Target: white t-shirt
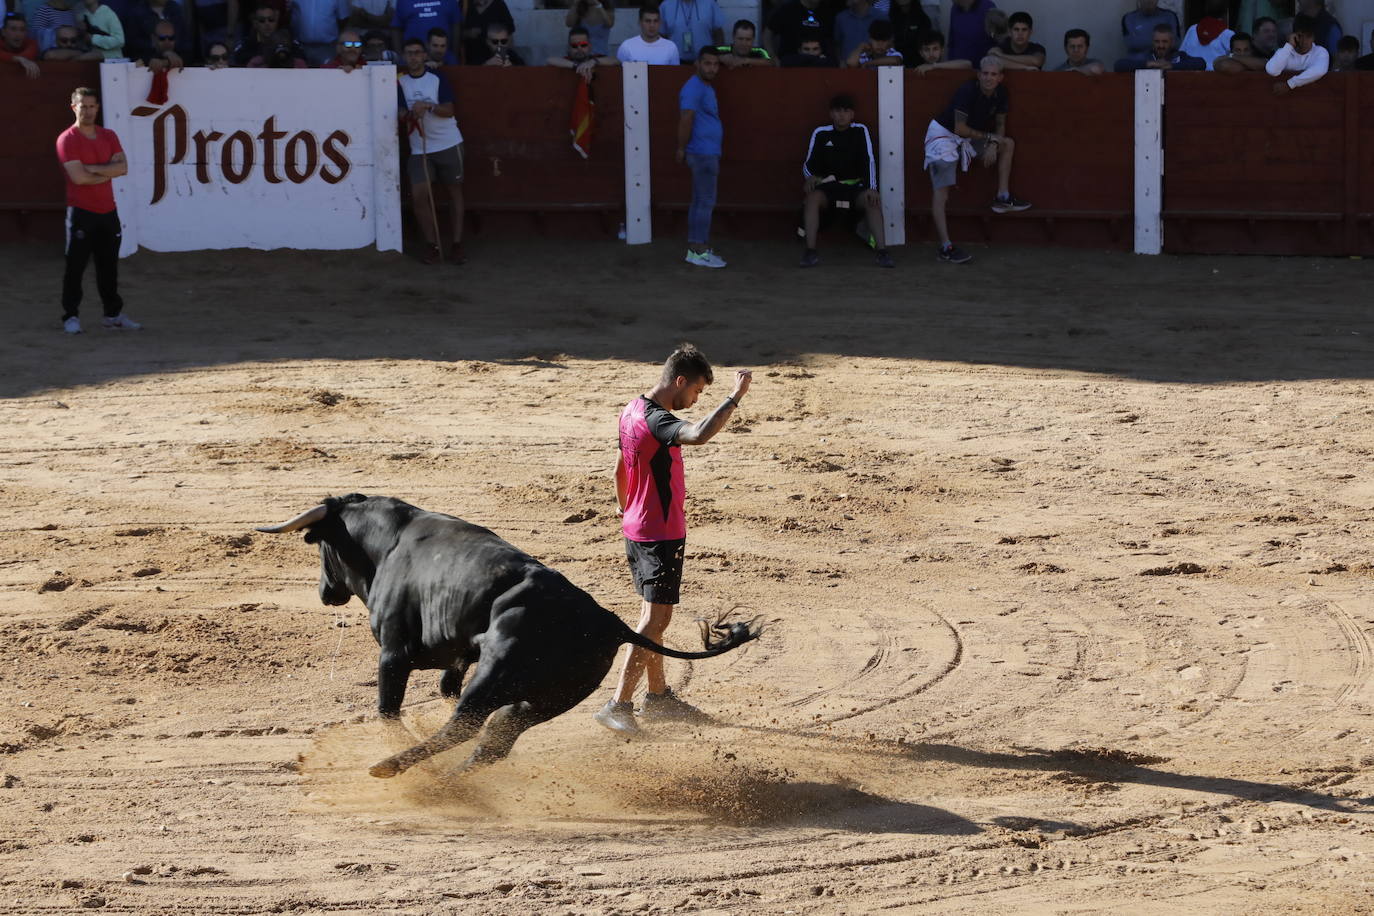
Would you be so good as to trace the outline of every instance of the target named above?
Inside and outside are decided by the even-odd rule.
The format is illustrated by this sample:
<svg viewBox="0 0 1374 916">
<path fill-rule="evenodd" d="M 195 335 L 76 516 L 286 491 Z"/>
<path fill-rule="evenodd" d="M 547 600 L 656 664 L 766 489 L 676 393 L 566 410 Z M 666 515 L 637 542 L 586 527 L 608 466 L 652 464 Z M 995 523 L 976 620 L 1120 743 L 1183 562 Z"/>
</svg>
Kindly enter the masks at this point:
<svg viewBox="0 0 1374 916">
<path fill-rule="evenodd" d="M 454 116 L 440 117 L 429 111 L 423 115 L 423 139 L 415 127 L 410 130 L 411 155 L 440 152 L 457 146 L 464 141 Z M 408 110 L 411 104 L 421 100 L 440 105 L 453 102 L 453 97 L 447 82 L 434 72 L 427 72 L 422 76 L 417 78 L 405 73 L 399 74 L 397 81 L 399 101 L 402 108 Z"/>
<path fill-rule="evenodd" d="M 1235 33 L 1232 29 L 1224 29 L 1211 43 L 1203 44 L 1198 34 L 1198 26 L 1195 24 L 1189 28 L 1179 47 L 1182 52 L 1205 61 L 1207 70 L 1214 70 L 1214 62 L 1216 58 L 1226 55 L 1229 51 L 1231 39 Z"/>
<path fill-rule="evenodd" d="M 617 58 L 622 62 L 642 61 L 650 64 L 675 65 L 680 64 L 680 56 L 677 46 L 673 41 L 660 37 L 652 43 L 647 42 L 638 34 L 622 42 L 617 51 Z"/>
</svg>

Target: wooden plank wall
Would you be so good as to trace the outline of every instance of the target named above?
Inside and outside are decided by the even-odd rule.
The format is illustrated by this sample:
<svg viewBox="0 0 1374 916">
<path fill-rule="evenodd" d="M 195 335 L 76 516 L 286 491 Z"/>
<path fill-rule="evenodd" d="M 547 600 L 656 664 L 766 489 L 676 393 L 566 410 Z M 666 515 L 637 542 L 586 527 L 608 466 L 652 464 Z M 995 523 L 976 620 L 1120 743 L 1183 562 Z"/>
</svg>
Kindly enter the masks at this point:
<svg viewBox="0 0 1374 916">
<path fill-rule="evenodd" d="M 1277 99 L 1265 75 L 1169 74 L 1165 90 L 1165 246 L 1171 253 L 1374 254 L 1374 163 L 1374 83 L 1360 74 L 1333 74 L 1315 85 Z M 447 68 L 467 146 L 466 200 L 480 231 L 613 232 L 624 199 L 621 72 L 605 68 L 595 79 L 598 126 L 590 160 L 572 151 L 567 127 L 577 78 L 570 72 L 535 66 L 523 69 Z M 1055 244 L 1130 250 L 1132 231 L 1132 78 L 1126 75 L 1012 74 L 1005 80 L 1013 100 L 1008 132 L 1019 142 L 1012 191 L 1036 204 L 1024 214 L 995 216 L 987 208 L 995 189 L 995 175 L 974 165 L 950 198 L 955 239 L 968 242 Z M 721 73 L 717 87 L 726 132 L 716 229 L 727 234 L 791 235 L 800 200 L 801 162 L 811 130 L 828 121 L 828 99 L 843 90 L 857 97 L 859 121 L 878 125 L 876 83 L 869 73 L 850 71 L 753 70 Z M 17 68 L 0 73 L 0 116 L 9 127 L 0 154 L 0 239 L 60 236 L 61 174 L 53 157 L 53 139 L 71 121 L 66 97 L 77 84 L 99 85 L 94 64 L 44 64 L 42 78 L 28 81 Z M 691 68 L 651 67 L 651 152 L 656 234 L 681 235 L 690 191 L 689 171 L 674 161 L 678 92 Z M 968 73 L 907 74 L 905 85 L 908 229 L 912 245 L 930 243 L 929 183 L 921 169 L 925 128 Z"/>
</svg>

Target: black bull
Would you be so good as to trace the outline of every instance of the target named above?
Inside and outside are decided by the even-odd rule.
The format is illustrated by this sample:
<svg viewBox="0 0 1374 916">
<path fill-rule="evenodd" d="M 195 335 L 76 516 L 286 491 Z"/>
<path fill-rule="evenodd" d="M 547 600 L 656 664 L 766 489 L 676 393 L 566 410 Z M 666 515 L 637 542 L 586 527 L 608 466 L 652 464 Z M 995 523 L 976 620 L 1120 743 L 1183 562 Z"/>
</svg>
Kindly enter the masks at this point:
<svg viewBox="0 0 1374 916">
<path fill-rule="evenodd" d="M 603 681 L 622 642 L 675 658 L 702 659 L 725 653 L 760 635 L 757 622 L 701 625 L 706 652 L 684 652 L 668 649 L 637 633 L 566 578 L 484 528 L 392 498 L 353 494 L 331 499 L 285 523 L 256 529 L 270 534 L 306 530 L 305 541 L 318 544 L 321 558 L 320 596 L 324 605 L 343 605 L 355 594 L 369 610 L 370 627 L 379 645 L 378 706 L 382 718 L 397 719 L 410 675 L 416 669 L 444 669 L 440 689 L 446 697 L 458 694 L 469 665 L 478 666 L 445 725 L 429 739 L 370 767 L 372 776 L 391 777 L 480 733 L 464 768 L 504 759 L 522 731 L 567 711 L 590 695 Z"/>
</svg>

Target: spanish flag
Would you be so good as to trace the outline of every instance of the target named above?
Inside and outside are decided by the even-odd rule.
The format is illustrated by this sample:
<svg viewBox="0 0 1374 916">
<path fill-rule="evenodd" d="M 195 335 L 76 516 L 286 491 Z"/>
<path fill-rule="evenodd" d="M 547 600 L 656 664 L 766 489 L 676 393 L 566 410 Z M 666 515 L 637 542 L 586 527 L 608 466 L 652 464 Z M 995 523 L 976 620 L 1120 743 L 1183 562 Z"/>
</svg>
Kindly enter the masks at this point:
<svg viewBox="0 0 1374 916">
<path fill-rule="evenodd" d="M 594 102 L 591 96 L 589 85 L 586 81 L 578 78 L 573 102 L 570 123 L 570 131 L 573 149 L 584 159 L 588 159 L 594 126 Z"/>
</svg>

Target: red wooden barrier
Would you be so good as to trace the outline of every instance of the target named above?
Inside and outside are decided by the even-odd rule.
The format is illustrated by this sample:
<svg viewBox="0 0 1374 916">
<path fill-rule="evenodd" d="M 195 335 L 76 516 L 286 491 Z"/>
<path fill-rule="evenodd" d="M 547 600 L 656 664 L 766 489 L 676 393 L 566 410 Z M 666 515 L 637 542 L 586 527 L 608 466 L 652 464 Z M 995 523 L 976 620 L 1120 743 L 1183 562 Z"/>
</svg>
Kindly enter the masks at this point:
<svg viewBox="0 0 1374 916">
<path fill-rule="evenodd" d="M 1333 74 L 1314 85 L 1276 100 L 1264 75 L 1169 74 L 1165 94 L 1165 246 L 1170 252 L 1374 253 L 1374 181 L 1363 178 L 1374 173 L 1374 83 L 1361 74 Z M 1129 75 L 1013 74 L 1006 76 L 1012 102 L 1008 131 L 1019 142 L 1012 190 L 1036 205 L 1024 214 L 992 215 L 987 208 L 994 190 L 994 175 L 975 166 L 951 197 L 951 227 L 957 239 L 1130 248 L 1132 235 L 1133 85 Z M 495 221 L 575 221 L 559 228 L 586 231 L 589 210 L 611 232 L 624 201 L 621 73 L 612 67 L 597 75 L 598 129 L 589 161 L 571 150 L 568 125 L 576 76 L 538 65 L 524 69 L 448 68 L 467 145 L 467 201 L 484 231 Z M 724 232 L 757 230 L 779 238 L 790 234 L 800 199 L 801 162 L 811 130 L 828 121 L 827 102 L 839 90 L 856 96 L 859 120 L 878 128 L 876 81 L 872 74 L 853 71 L 752 70 L 721 73 L 717 86 L 725 132 L 717 227 Z M 0 239 L 27 233 L 58 239 L 64 186 L 53 152 L 54 137 L 70 122 L 67 94 L 78 84 L 99 85 L 94 64 L 43 64 L 42 78 L 27 81 L 17 67 L 0 72 L 0 115 L 8 130 L 0 156 Z M 650 67 L 651 167 L 658 234 L 680 234 L 690 192 L 688 171 L 674 162 L 678 91 L 692 71 L 686 67 Z M 926 125 L 968 73 L 905 74 L 908 237 L 917 244 L 930 240 L 929 181 L 921 169 Z"/>
<path fill-rule="evenodd" d="M 1074 73 L 1017 73 L 1005 76 L 1010 102 L 1006 131 L 1017 143 L 1011 184 L 1013 193 L 1033 203 L 1032 209 L 1019 214 L 992 215 L 989 206 L 996 193 L 996 171 L 973 163 L 950 195 L 950 234 L 957 240 L 1057 244 L 1130 250 L 1133 243 L 1133 172 L 1134 126 L 1132 77 L 1111 74 L 1095 77 Z M 945 71 L 919 76 L 909 72 L 905 86 L 907 178 L 908 242 L 933 241 L 935 236 L 929 217 L 932 184 L 922 169 L 924 136 L 930 120 L 944 110 L 958 86 L 974 77 L 970 71 Z"/>
<path fill-rule="evenodd" d="M 1360 73 L 1331 74 L 1318 82 L 1278 98 L 1271 92 L 1275 79 L 1262 74 L 1177 73 L 1166 76 L 1165 97 L 1164 245 L 1166 251 L 1199 253 L 1354 254 L 1360 247 L 1355 225 L 1358 211 L 1373 209 L 1360 205 L 1374 187 L 1360 188 L 1359 150 L 1372 148 L 1360 142 L 1359 107 Z"/>
<path fill-rule="evenodd" d="M 0 145 L 0 240 L 11 241 L 27 236 L 61 240 L 66 199 L 62 169 L 56 159 L 55 144 L 57 136 L 74 122 L 69 100 L 72 90 L 81 85 L 99 89 L 99 64 L 91 62 L 42 63 L 40 78 L 29 80 L 19 67 L 8 63 L 0 77 L 0 124 L 5 124 L 5 139 Z"/>
</svg>

